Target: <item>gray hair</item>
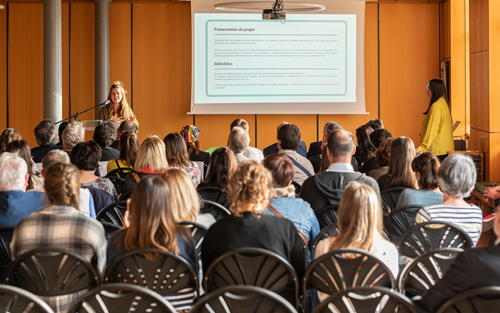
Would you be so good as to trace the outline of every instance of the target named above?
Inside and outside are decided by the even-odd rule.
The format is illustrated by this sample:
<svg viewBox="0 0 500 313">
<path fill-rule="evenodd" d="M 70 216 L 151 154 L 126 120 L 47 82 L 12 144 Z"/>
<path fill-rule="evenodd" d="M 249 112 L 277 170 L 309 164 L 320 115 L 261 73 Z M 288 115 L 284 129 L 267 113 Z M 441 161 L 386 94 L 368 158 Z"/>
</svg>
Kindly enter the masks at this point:
<svg viewBox="0 0 500 313">
<path fill-rule="evenodd" d="M 341 125 L 333 121 L 329 121 L 331 122 L 326 123 L 324 127 L 324 135 L 326 136 L 327 140 L 330 135 L 332 133 L 337 130 L 342 129 L 343 129 Z"/>
<path fill-rule="evenodd" d="M 13 153 L 5 152 L 0 155 L 0 191 L 11 190 L 24 189 L 26 182 L 25 177 L 28 172 L 27 164 L 25 160 Z"/>
<path fill-rule="evenodd" d="M 42 161 L 42 167 L 44 171 L 45 173 L 49 167 L 54 164 L 59 163 L 70 163 L 70 159 L 68 153 L 58 149 L 57 149 L 49 151 L 43 158 Z"/>
<path fill-rule="evenodd" d="M 64 129 L 64 130 L 62 134 L 63 146 L 66 149 L 72 150 L 77 144 L 84 141 L 85 139 L 85 130 L 82 124 L 78 122 L 74 122 L 70 124 Z"/>
<path fill-rule="evenodd" d="M 228 142 L 229 144 L 229 149 L 233 151 L 235 153 L 239 153 L 243 152 L 246 148 L 248 148 L 250 140 L 249 135 L 242 127 L 238 126 L 235 126 L 230 133 Z"/>
<path fill-rule="evenodd" d="M 438 171 L 438 181 L 443 192 L 445 192 L 452 196 L 463 198 L 468 197 L 475 186 L 477 173 L 475 164 L 470 156 L 461 154 L 452 154 L 443 161 Z"/>
<path fill-rule="evenodd" d="M 34 132 L 35 137 L 36 141 L 39 146 L 43 146 L 47 145 L 51 143 L 55 140 L 56 136 L 56 129 L 54 124 L 51 120 L 47 119 L 44 119 L 35 127 Z"/>
</svg>

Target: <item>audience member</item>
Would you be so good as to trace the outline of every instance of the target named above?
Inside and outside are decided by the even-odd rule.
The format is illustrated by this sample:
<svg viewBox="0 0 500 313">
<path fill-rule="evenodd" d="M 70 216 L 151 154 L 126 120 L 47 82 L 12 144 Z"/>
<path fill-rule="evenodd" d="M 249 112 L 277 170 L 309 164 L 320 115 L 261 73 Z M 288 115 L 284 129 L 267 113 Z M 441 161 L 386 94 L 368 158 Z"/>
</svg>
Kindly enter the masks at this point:
<svg viewBox="0 0 500 313">
<path fill-rule="evenodd" d="M 198 261 L 196 255 L 195 246 L 192 242 L 189 232 L 182 227 L 177 226 L 173 214 L 174 208 L 169 200 L 172 194 L 166 183 L 160 177 L 146 177 L 140 181 L 132 195 L 123 219 L 124 228 L 113 233 L 108 240 L 107 255 L 107 264 L 110 265 L 114 259 L 125 252 L 143 248 L 154 248 L 164 251 L 169 251 L 183 258 L 198 272 Z M 195 290 L 191 288 L 185 288 L 176 293 L 164 297 L 171 303 L 177 311 L 190 310 L 195 297 Z M 155 254 L 144 254 L 147 261 L 154 261 Z M 163 292 L 158 289 L 159 294 Z"/>
<path fill-rule="evenodd" d="M 201 176 L 201 172 L 197 164 L 193 162 L 190 162 L 188 153 L 186 147 L 185 143 L 182 137 L 179 133 L 170 133 L 164 138 L 164 142 L 166 147 L 166 159 L 169 165 L 169 168 L 177 168 L 185 172 L 189 177 L 193 184 L 195 188 L 200 184 L 202 178 Z"/>
<path fill-rule="evenodd" d="M 47 152 L 56 149 L 62 149 L 63 147 L 54 143 L 56 139 L 56 131 L 54 123 L 49 119 L 44 119 L 36 126 L 34 130 L 34 134 L 36 142 L 39 146 L 31 149 L 31 156 L 35 163 L 41 163 L 43 158 Z"/>
<path fill-rule="evenodd" d="M 8 143 L 15 140 L 22 140 L 22 137 L 20 133 L 16 129 L 12 128 L 6 128 L 2 133 L 0 136 L 0 154 L 4 152 Z"/>
<path fill-rule="evenodd" d="M 376 152 L 379 148 L 381 144 L 385 139 L 394 137 L 391 134 L 388 130 L 384 129 L 377 129 L 371 133 L 369 137 L 375 149 L 375 153 L 372 156 L 372 157 L 367 160 L 360 169 L 360 172 L 364 173 L 368 175 L 371 171 L 379 168 L 379 167 L 376 160 Z"/>
<path fill-rule="evenodd" d="M 263 150 L 264 157 L 265 157 L 271 154 L 278 153 L 279 151 L 278 143 L 274 143 Z M 299 147 L 296 152 L 302 156 L 306 158 L 307 158 L 307 147 L 304 141 L 300 141 L 299 146 Z M 278 134 L 280 128 L 284 125 L 290 124 L 289 123 L 285 121 L 281 123 L 280 123 L 277 128 L 277 132 Z"/>
<path fill-rule="evenodd" d="M 101 148 L 102 153 L 101 157 L 99 161 L 103 162 L 119 158 L 120 153 L 117 149 L 109 147 L 116 138 L 117 132 L 115 126 L 110 122 L 106 122 L 100 124 L 96 127 L 93 135 L 93 139 Z"/>
<path fill-rule="evenodd" d="M 188 151 L 189 156 L 191 161 L 203 162 L 204 166 L 208 166 L 210 154 L 205 152 L 201 151 L 199 147 L 199 140 L 200 132 L 198 128 L 194 125 L 187 125 L 183 127 L 180 133 L 185 140 Z"/>
<path fill-rule="evenodd" d="M 153 136 L 144 140 L 139 149 L 135 163 L 135 169 L 138 173 L 128 174 L 125 178 L 125 192 L 132 192 L 140 180 L 148 176 L 159 176 L 169 168 L 166 158 L 165 152 L 166 150 L 164 142 L 157 136 Z"/>
<path fill-rule="evenodd" d="M 244 161 L 249 160 L 243 153 L 248 146 L 250 139 L 248 133 L 241 127 L 237 126 L 232 129 L 229 135 L 228 141 L 228 145 L 229 149 L 233 152 L 238 164 L 242 163 Z"/>
<path fill-rule="evenodd" d="M 442 203 L 443 201 L 443 194 L 440 189 L 439 186 L 437 174 L 440 164 L 438 158 L 430 151 L 425 151 L 412 161 L 412 169 L 415 173 L 419 189 L 414 189 L 408 188 L 403 191 L 400 196 L 397 204 L 396 209 L 400 209 L 406 207 L 422 207 Z"/>
<path fill-rule="evenodd" d="M 107 165 L 107 169 L 108 173 L 116 169 L 123 168 L 134 168 L 138 153 L 140 145 L 138 137 L 135 133 L 131 132 L 123 132 L 119 140 L 120 144 L 120 155 L 118 159 L 110 160 Z"/>
<path fill-rule="evenodd" d="M 375 155 L 375 148 L 370 139 L 370 134 L 374 131 L 370 126 L 362 125 L 356 129 L 356 137 L 358 146 L 357 146 L 355 155 L 353 156 L 356 158 L 358 165 L 362 168 L 364 163 Z"/>
<path fill-rule="evenodd" d="M 99 160 L 101 156 L 101 148 L 95 141 L 79 142 L 73 149 L 70 158 L 72 164 L 76 165 L 80 171 L 80 180 L 83 187 L 92 187 L 106 191 L 117 200 L 118 196 L 116 189 L 112 182 L 108 178 L 96 176 L 95 171 L 99 166 Z"/>
<path fill-rule="evenodd" d="M 248 158 L 248 159 L 253 160 L 259 163 L 263 160 L 264 156 L 263 157 L 263 152 L 258 149 L 254 147 L 249 146 L 243 151 L 243 155 Z M 249 125 L 247 121 L 243 119 L 239 118 L 232 122 L 230 126 L 231 131 L 234 127 L 239 126 L 243 128 L 248 134 L 249 132 Z"/>
<path fill-rule="evenodd" d="M 128 120 L 124 120 L 117 129 L 116 140 L 112 143 L 110 147 L 118 150 L 120 149 L 120 145 L 121 135 L 126 132 L 137 134 L 137 128 L 136 124 L 132 121 Z"/>
<path fill-rule="evenodd" d="M 12 153 L 5 152 L 0 155 L 0 226 L 15 226 L 25 217 L 41 209 L 42 205 L 43 193 L 39 192 L 26 192 L 26 188 L 29 180 L 28 168 L 26 162 L 20 157 Z"/>
<path fill-rule="evenodd" d="M 36 166 L 32 160 L 30 156 L 31 156 L 31 150 L 29 145 L 27 141 L 23 140 L 15 140 L 8 143 L 4 152 L 8 152 L 16 154 L 25 160 L 28 168 L 29 179 L 28 183 L 27 190 L 41 190 L 43 187 L 43 177 L 37 172 L 35 168 Z"/>
<path fill-rule="evenodd" d="M 467 203 L 463 198 L 468 197 L 475 186 L 476 178 L 476 167 L 471 157 L 466 155 L 458 154 L 452 154 L 445 159 L 438 170 L 438 178 L 439 185 L 444 195 L 444 201 L 440 204 L 425 207 L 419 210 L 415 220 L 415 224 L 431 221 L 442 221 L 452 223 L 461 227 L 469 236 L 475 246 L 479 240 L 481 234 L 482 224 L 482 210 L 478 207 L 472 204 Z"/>
<path fill-rule="evenodd" d="M 62 122 L 59 124 L 58 131 L 58 145 L 62 146 L 63 144 L 62 135 L 65 128 L 70 124 L 72 124 L 69 122 Z"/>
<path fill-rule="evenodd" d="M 398 137 L 393 140 L 391 144 L 388 169 L 388 173 L 381 176 L 378 180 L 379 187 L 381 191 L 391 188 L 398 187 L 413 188 L 417 188 L 417 181 L 414 173 L 411 167 L 412 162 L 415 157 L 415 150 L 413 142 L 409 137 Z"/>
<path fill-rule="evenodd" d="M 371 127 L 374 131 L 380 129 L 384 129 L 384 125 L 382 120 L 378 119 L 373 119 L 371 120 L 364 125 Z"/>
<path fill-rule="evenodd" d="M 215 218 L 210 214 L 204 214 L 200 215 L 200 201 L 197 193 L 191 182 L 191 181 L 186 173 L 179 169 L 169 168 L 169 170 L 163 173 L 161 177 L 168 185 L 170 192 L 170 196 L 168 199 L 168 207 L 171 208 L 174 219 L 177 223 L 184 221 L 191 222 L 195 222 L 206 226 L 207 228 L 215 222 Z"/>
<path fill-rule="evenodd" d="M 292 180 L 300 185 L 308 178 L 314 175 L 314 169 L 310 161 L 301 155 L 297 153 L 299 146 L 301 136 L 301 132 L 297 126 L 293 124 L 286 124 L 281 127 L 278 132 L 278 145 L 279 149 L 278 153 L 283 155 L 289 158 L 293 162 L 295 169 L 295 173 Z"/>
<path fill-rule="evenodd" d="M 354 172 L 351 162 L 351 158 L 355 152 L 354 137 L 350 132 L 343 130 L 335 130 L 328 138 L 327 152 L 330 163 L 328 170 L 307 179 L 302 186 L 299 196 L 310 204 L 315 213 L 327 206 L 334 205 L 338 206 L 345 188 L 350 181 L 357 181 L 365 183 L 372 187 L 380 198 L 379 188 L 375 180 L 362 173 Z"/>
<path fill-rule="evenodd" d="M 62 134 L 63 150 L 67 152 L 69 156 L 71 156 L 71 152 L 74 147 L 80 142 L 84 142 L 85 138 L 85 130 L 82 124 L 78 122 L 74 122 L 67 125 Z"/>
<path fill-rule="evenodd" d="M 287 218 L 292 222 L 308 244 L 311 251 L 313 240 L 319 234 L 320 230 L 318 221 L 313 211 L 308 203 L 299 198 L 295 198 L 295 188 L 292 184 L 292 180 L 295 170 L 292 161 L 286 156 L 279 154 L 271 154 L 263 160 L 264 167 L 271 171 L 273 182 L 273 187 L 270 191 L 270 200 L 265 213 Z"/>
<path fill-rule="evenodd" d="M 382 176 L 388 174 L 389 161 L 391 145 L 394 138 L 391 137 L 384 140 L 380 145 L 377 150 L 375 154 L 375 158 L 378 168 L 370 171 L 369 176 L 373 178 L 377 181 Z"/>
<path fill-rule="evenodd" d="M 81 213 L 78 208 L 79 200 L 79 190 L 80 184 L 78 168 L 71 164 L 58 163 L 50 166 L 45 173 L 45 189 L 50 205 L 22 219 L 15 229 L 10 247 L 13 260 L 31 250 L 43 247 L 63 249 L 73 252 L 83 257 L 95 267 L 101 276 L 103 272 L 106 258 L 106 246 L 105 233 L 101 223 Z M 57 297 L 43 296 L 38 296 L 41 300 L 46 302 L 56 312 L 67 312 L 72 303 L 89 290 L 83 290 L 78 292 Z"/>
</svg>

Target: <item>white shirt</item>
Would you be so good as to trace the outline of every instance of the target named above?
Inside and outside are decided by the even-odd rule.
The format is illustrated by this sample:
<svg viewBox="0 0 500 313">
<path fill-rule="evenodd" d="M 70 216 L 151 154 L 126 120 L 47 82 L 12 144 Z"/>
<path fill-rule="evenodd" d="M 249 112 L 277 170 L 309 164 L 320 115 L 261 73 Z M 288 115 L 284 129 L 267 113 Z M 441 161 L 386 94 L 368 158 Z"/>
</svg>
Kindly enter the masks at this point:
<svg viewBox="0 0 500 313">
<path fill-rule="evenodd" d="M 347 163 L 333 163 L 328 167 L 327 171 L 338 172 L 354 172 L 353 167 L 351 164 Z"/>
</svg>

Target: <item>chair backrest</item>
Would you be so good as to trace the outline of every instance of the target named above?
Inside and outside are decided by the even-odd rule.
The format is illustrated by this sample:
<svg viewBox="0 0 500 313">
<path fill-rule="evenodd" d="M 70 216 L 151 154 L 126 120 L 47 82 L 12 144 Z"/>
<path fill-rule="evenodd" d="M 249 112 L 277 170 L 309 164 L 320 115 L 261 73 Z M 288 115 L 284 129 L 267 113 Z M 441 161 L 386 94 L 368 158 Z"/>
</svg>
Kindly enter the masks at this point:
<svg viewBox="0 0 500 313">
<path fill-rule="evenodd" d="M 500 287 L 496 286 L 491 286 L 489 287 L 484 287 L 478 288 L 464 292 L 454 297 L 441 306 L 437 312 L 438 313 L 472 313 L 493 312 L 498 311 L 498 307 L 500 307 Z"/>
<path fill-rule="evenodd" d="M 384 228 L 391 242 L 397 243 L 405 231 L 414 225 L 416 216 L 421 207 L 404 207 L 403 208 L 391 211 L 388 217 L 384 222 Z"/>
<path fill-rule="evenodd" d="M 75 312 L 93 312 L 97 313 L 112 312 L 138 312 L 161 313 L 177 313 L 174 307 L 160 295 L 143 287 L 127 284 L 106 284 L 92 290 L 76 301 L 68 312 L 74 313 Z"/>
<path fill-rule="evenodd" d="M 201 203 L 200 214 L 204 214 L 208 213 L 212 215 L 216 220 L 219 220 L 227 216 L 231 215 L 230 211 L 220 204 L 209 200 L 201 200 Z"/>
<path fill-rule="evenodd" d="M 236 249 L 224 254 L 212 262 L 208 268 L 205 274 L 203 287 L 206 292 L 210 292 L 221 287 L 239 285 L 248 285 L 260 287 L 270 290 L 279 294 L 292 303 L 298 308 L 300 302 L 298 297 L 299 293 L 299 284 L 297 275 L 294 269 L 287 260 L 275 253 L 264 249 L 254 248 L 245 248 L 243 249 Z"/>
<path fill-rule="evenodd" d="M 133 192 L 133 190 L 128 192 L 123 192 L 119 197 L 119 201 L 124 201 L 128 200 L 131 196 Z"/>
<path fill-rule="evenodd" d="M 206 295 L 197 302 L 190 311 L 192 313 L 297 313 L 296 309 L 285 299 L 274 292 L 261 288 L 253 286 L 229 286 L 217 290 Z"/>
<path fill-rule="evenodd" d="M 321 229 L 329 225 L 331 225 L 337 222 L 338 220 L 337 212 L 338 210 L 338 205 L 330 205 L 328 206 L 323 208 L 316 212 L 315 214 L 318 220 Z"/>
<path fill-rule="evenodd" d="M 93 266 L 83 257 L 73 252 L 61 249 L 49 248 L 41 248 L 29 251 L 16 258 L 7 272 L 7 284 L 13 285 L 21 288 L 40 296 L 56 296 L 68 294 L 99 286 L 99 278 L 97 273 Z"/>
<path fill-rule="evenodd" d="M 178 292 L 183 289 L 191 287 L 196 294 L 199 295 L 198 288 L 199 284 L 197 274 L 191 265 L 185 259 L 170 252 L 152 248 L 144 248 L 142 249 L 132 250 L 117 257 L 106 270 L 105 279 L 105 283 L 127 283 L 145 287 L 164 296 Z M 155 254 L 155 261 L 150 261 L 145 258 L 144 254 Z"/>
<path fill-rule="evenodd" d="M 382 207 L 385 213 L 389 214 L 392 211 L 396 208 L 399 198 L 402 192 L 406 189 L 408 188 L 404 187 L 394 187 L 385 190 L 381 192 L 382 203 Z"/>
<path fill-rule="evenodd" d="M 400 294 L 387 288 L 376 286 L 371 287 L 361 287 L 351 288 L 335 293 L 320 304 L 314 311 L 314 313 L 350 312 L 366 312 L 389 313 L 397 312 L 400 313 L 415 313 L 417 312 L 411 300 Z"/>
<path fill-rule="evenodd" d="M 114 232 L 123 228 L 113 223 L 108 222 L 103 220 L 102 220 L 100 221 L 104 228 L 106 237 L 107 238 Z"/>
<path fill-rule="evenodd" d="M 398 277 L 398 290 L 403 294 L 409 297 L 411 297 L 424 294 L 427 290 L 438 282 L 442 278 L 456 258 L 463 250 L 454 248 L 448 248 L 444 249 L 440 249 L 432 250 L 421 255 L 416 258 L 401 271 Z"/>
<path fill-rule="evenodd" d="M 5 285 L 0 285 L 0 312 L 21 313 L 53 313 L 53 310 L 46 303 L 41 300 L 35 295 L 27 291 L 17 287 Z"/>
<path fill-rule="evenodd" d="M 197 223 L 184 221 L 177 224 L 184 226 L 191 232 L 192 241 L 195 243 L 196 250 L 198 257 L 199 260 L 201 260 L 201 251 L 202 245 L 206 231 L 209 229 L 203 225 Z"/>
<path fill-rule="evenodd" d="M 136 173 L 136 170 L 132 168 L 117 168 L 107 173 L 105 177 L 109 178 L 112 177 L 117 177 L 122 178 L 124 179 L 127 174 L 131 174 Z M 112 162 L 114 162 L 113 160 Z"/>
<path fill-rule="evenodd" d="M 123 178 L 112 176 L 108 177 L 105 178 L 107 178 L 112 182 L 117 192 L 119 198 L 122 194 L 126 193 L 125 192 L 125 182 Z"/>
<path fill-rule="evenodd" d="M 292 183 L 295 188 L 295 193 L 298 198 L 299 193 L 300 195 L 301 188 L 301 184 L 300 184 L 297 182 L 292 180 Z"/>
<path fill-rule="evenodd" d="M 212 201 L 217 203 L 228 209 L 231 204 L 231 200 L 228 196 L 229 192 L 220 188 L 213 186 L 205 186 L 207 187 L 203 187 L 196 189 L 200 196 L 200 199 Z"/>
<path fill-rule="evenodd" d="M 333 223 L 333 224 L 323 227 L 318 235 L 313 240 L 311 253 L 313 257 L 314 257 L 317 245 L 324 239 L 334 237 L 339 235 L 340 233 L 339 228 L 338 230 L 337 222 Z"/>
<path fill-rule="evenodd" d="M 114 224 L 120 227 L 123 227 L 123 216 L 126 210 L 126 201 L 119 201 L 109 205 L 104 208 L 98 213 L 96 218 L 97 220 L 102 222 L 103 221 Z"/>
<path fill-rule="evenodd" d="M 453 224 L 439 221 L 431 221 L 418 224 L 410 228 L 402 235 L 400 240 L 397 245 L 398 250 L 400 255 L 403 255 L 411 258 L 415 258 L 424 253 L 431 250 L 445 248 L 454 248 L 467 249 L 473 247 L 473 243 L 467 233 L 457 226 Z"/>
</svg>

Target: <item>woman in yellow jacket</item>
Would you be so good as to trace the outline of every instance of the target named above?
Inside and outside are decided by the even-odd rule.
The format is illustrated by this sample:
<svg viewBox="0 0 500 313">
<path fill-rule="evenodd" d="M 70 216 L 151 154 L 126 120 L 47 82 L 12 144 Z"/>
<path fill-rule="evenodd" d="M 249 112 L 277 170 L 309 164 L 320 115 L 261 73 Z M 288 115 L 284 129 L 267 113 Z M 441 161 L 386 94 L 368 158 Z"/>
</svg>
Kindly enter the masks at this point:
<svg viewBox="0 0 500 313">
<path fill-rule="evenodd" d="M 431 151 L 442 161 L 447 155 L 448 151 L 453 151 L 454 149 L 453 133 L 452 128 L 452 119 L 446 93 L 446 88 L 444 82 L 440 79 L 432 79 L 427 86 L 427 93 L 430 98 L 430 103 L 422 122 L 421 131 L 421 140 L 420 144 L 416 150 L 417 154 L 427 150 Z"/>
</svg>

